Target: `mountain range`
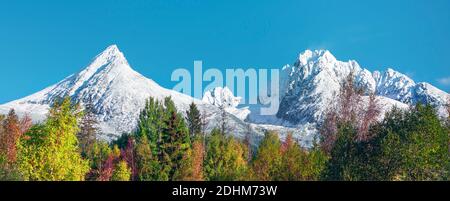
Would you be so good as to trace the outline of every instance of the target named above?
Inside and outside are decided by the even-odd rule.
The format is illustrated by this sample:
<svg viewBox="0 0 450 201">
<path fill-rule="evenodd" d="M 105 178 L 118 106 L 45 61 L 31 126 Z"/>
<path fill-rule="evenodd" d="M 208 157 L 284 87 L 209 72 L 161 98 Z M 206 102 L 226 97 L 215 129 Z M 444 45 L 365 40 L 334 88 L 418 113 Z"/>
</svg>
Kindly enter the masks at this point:
<svg viewBox="0 0 450 201">
<path fill-rule="evenodd" d="M 295 124 L 302 124 L 308 122 L 321 122 L 329 106 L 335 102 L 336 96 L 340 92 L 342 82 L 351 72 L 355 77 L 355 85 L 362 89 L 366 95 L 371 94 L 377 95 L 378 101 L 384 112 L 394 106 L 404 108 L 410 105 L 414 105 L 419 102 L 433 105 L 439 112 L 442 117 L 446 115 L 444 107 L 449 98 L 449 94 L 429 84 L 424 82 L 417 83 L 407 76 L 390 68 L 383 72 L 376 71 L 372 72 L 360 66 L 357 62 L 353 60 L 346 62 L 338 61 L 328 50 L 315 50 L 317 51 L 306 50 L 299 57 L 293 66 L 284 66 L 281 81 L 282 98 L 277 117 Z"/>
<path fill-rule="evenodd" d="M 363 68 L 355 61 L 342 62 L 337 60 L 328 50 L 307 50 L 299 55 L 293 65 L 287 65 L 281 69 L 280 87 L 281 101 L 278 113 L 272 116 L 259 116 L 259 104 L 247 107 L 239 107 L 240 98 L 234 96 L 230 89 L 224 87 L 205 92 L 203 100 L 196 99 L 187 95 L 162 87 L 152 80 L 145 77 L 132 69 L 124 55 L 116 45 L 112 45 L 94 58 L 88 66 L 79 72 L 69 76 L 63 80 L 32 95 L 7 103 L 0 105 L 0 113 L 6 114 L 13 107 L 19 115 L 29 114 L 36 123 L 44 120 L 50 106 L 57 97 L 71 96 L 72 100 L 82 105 L 90 100 L 94 105 L 94 111 L 99 123 L 100 132 L 98 138 L 109 141 L 134 130 L 137 123 L 137 118 L 147 99 L 151 97 L 161 100 L 168 96 L 172 98 L 178 109 L 184 113 L 192 102 L 196 103 L 208 122 L 206 131 L 218 126 L 221 112 L 219 108 L 224 107 L 227 113 L 228 128 L 231 134 L 241 139 L 248 133 L 252 133 L 255 145 L 267 130 L 279 130 L 282 140 L 290 131 L 303 146 L 310 146 L 317 133 L 317 125 L 321 123 L 327 110 L 340 90 L 340 83 L 352 72 L 355 76 L 355 84 L 363 88 L 366 94 L 375 93 L 384 112 L 395 106 L 401 108 L 406 108 L 410 105 L 420 102 L 431 104 L 437 108 L 442 116 L 446 115 L 443 108 L 449 98 L 449 94 L 427 83 L 416 83 L 407 76 L 389 68 L 384 72 L 371 72 Z"/>
</svg>

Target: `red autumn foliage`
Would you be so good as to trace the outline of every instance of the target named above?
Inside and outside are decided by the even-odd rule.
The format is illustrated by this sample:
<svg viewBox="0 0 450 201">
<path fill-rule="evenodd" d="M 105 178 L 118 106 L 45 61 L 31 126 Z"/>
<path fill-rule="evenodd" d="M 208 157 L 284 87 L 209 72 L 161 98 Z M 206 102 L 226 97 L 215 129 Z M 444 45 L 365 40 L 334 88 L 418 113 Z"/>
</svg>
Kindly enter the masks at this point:
<svg viewBox="0 0 450 201">
<path fill-rule="evenodd" d="M 204 152 L 204 148 L 203 143 L 199 141 L 195 141 L 192 146 L 192 153 L 193 151 L 192 160 L 192 176 L 191 180 L 194 181 L 203 181 L 204 179 L 203 174 L 203 170 Z"/>
<path fill-rule="evenodd" d="M 126 162 L 128 166 L 131 170 L 132 176 L 132 178 L 137 178 L 138 172 L 136 163 L 135 150 L 135 142 L 133 138 L 131 137 L 129 137 L 127 143 L 127 145 L 124 150 L 123 148 L 121 151 L 121 156 L 122 160 Z"/>
<path fill-rule="evenodd" d="M 6 156 L 8 162 L 16 162 L 17 149 L 16 145 L 21 136 L 32 126 L 32 122 L 30 116 L 26 115 L 20 120 L 13 109 L 11 109 L 7 116 L 3 121 L 2 127 L 0 135 L 0 153 Z"/>
<path fill-rule="evenodd" d="M 103 164 L 101 169 L 99 173 L 98 179 L 96 180 L 101 181 L 110 181 L 110 180 L 112 176 L 113 175 L 116 158 L 114 155 L 114 154 L 111 153 L 108 157 L 107 159 Z"/>
<path fill-rule="evenodd" d="M 354 76 L 351 72 L 347 77 L 342 84 L 340 92 L 337 98 L 336 105 L 329 108 L 324 121 L 320 129 L 321 138 L 321 147 L 325 152 L 329 153 L 334 145 L 337 135 L 338 125 L 341 123 L 351 123 L 358 131 L 357 140 L 361 141 L 365 141 L 371 138 L 370 127 L 372 125 L 376 122 L 380 114 L 380 109 L 377 98 L 374 94 L 370 94 L 366 105 L 364 99 L 364 91 L 354 84 Z"/>
<path fill-rule="evenodd" d="M 288 148 L 292 146 L 294 144 L 294 140 L 292 134 L 293 133 L 289 133 L 286 138 L 281 147 L 281 152 L 282 154 L 286 152 Z"/>
</svg>

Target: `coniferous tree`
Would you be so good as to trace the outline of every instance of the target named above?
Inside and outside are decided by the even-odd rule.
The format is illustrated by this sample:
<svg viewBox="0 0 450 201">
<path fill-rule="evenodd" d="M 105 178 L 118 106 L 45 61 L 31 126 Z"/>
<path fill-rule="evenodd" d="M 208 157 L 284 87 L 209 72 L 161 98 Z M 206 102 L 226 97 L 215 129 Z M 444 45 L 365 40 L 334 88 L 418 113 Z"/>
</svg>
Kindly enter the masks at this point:
<svg viewBox="0 0 450 201">
<path fill-rule="evenodd" d="M 243 142 L 246 147 L 247 157 L 247 162 L 250 163 L 253 158 L 252 138 L 252 129 L 250 124 L 247 124 L 247 129 L 245 135 L 244 142 Z"/>
<path fill-rule="evenodd" d="M 222 135 L 225 135 L 227 133 L 228 127 L 227 113 L 224 105 L 222 103 L 219 107 L 220 113 L 220 122 L 219 120 L 220 126 L 220 131 Z"/>
<path fill-rule="evenodd" d="M 159 101 L 153 98 L 149 98 L 151 99 L 147 100 L 144 108 L 139 115 L 137 133 L 136 131 L 136 136 L 139 138 L 145 135 L 147 138 L 152 151 L 152 155 L 158 156 L 159 149 L 157 144 L 160 143 L 162 135 L 162 131 L 164 127 L 164 120 L 166 116 L 163 106 Z"/>
<path fill-rule="evenodd" d="M 192 149 L 188 148 L 185 152 L 183 156 L 181 163 L 180 161 L 180 165 L 174 172 L 173 179 L 171 180 L 178 181 L 193 181 L 192 175 L 193 173 L 193 153 Z"/>
<path fill-rule="evenodd" d="M 85 175 L 89 170 L 89 166 L 88 161 L 81 158 L 76 135 L 79 132 L 78 121 L 80 114 L 78 106 L 72 104 L 70 98 L 55 101 L 49 112 L 48 117 L 44 124 L 34 125 L 21 139 L 18 148 L 18 161 L 19 169 L 25 180 L 52 181 L 79 180 L 84 180 Z"/>
<path fill-rule="evenodd" d="M 196 105 L 194 102 L 192 102 L 189 107 L 189 109 L 190 110 L 186 111 L 186 116 L 187 124 L 189 129 L 189 133 L 192 139 L 199 136 L 202 132 L 202 121 L 201 114 Z"/>
<path fill-rule="evenodd" d="M 159 147 L 160 147 L 159 160 L 162 167 L 161 168 L 164 176 L 169 180 L 173 180 L 176 172 L 181 165 L 184 156 L 186 152 L 190 147 L 190 140 L 188 130 L 184 121 L 183 117 L 178 113 L 174 103 L 173 102 L 170 97 L 166 98 L 164 103 L 166 111 L 168 115 L 166 119 L 164 120 L 165 126 L 163 130 L 161 139 Z"/>
<path fill-rule="evenodd" d="M 449 127 L 450 130 L 450 95 L 447 100 L 446 106 L 447 116 L 448 114 L 447 118 L 447 122 L 446 122 L 448 127 Z"/>
<path fill-rule="evenodd" d="M 166 97 L 163 104 L 162 104 L 152 98 L 147 101 L 146 106 L 140 115 L 138 126 L 138 129 L 135 135 L 139 142 L 144 144 L 138 146 L 140 154 L 139 152 L 136 157 L 146 159 L 143 163 L 138 162 L 139 174 L 140 179 L 161 181 L 174 180 L 174 176 L 180 168 L 182 161 L 185 156 L 186 152 L 191 146 L 190 141 L 189 130 L 182 115 L 177 110 L 176 106 L 170 97 Z M 146 143 L 148 143 L 152 152 L 152 155 L 143 156 L 143 153 L 147 152 Z M 146 140 L 143 136 L 147 136 Z"/>
</svg>

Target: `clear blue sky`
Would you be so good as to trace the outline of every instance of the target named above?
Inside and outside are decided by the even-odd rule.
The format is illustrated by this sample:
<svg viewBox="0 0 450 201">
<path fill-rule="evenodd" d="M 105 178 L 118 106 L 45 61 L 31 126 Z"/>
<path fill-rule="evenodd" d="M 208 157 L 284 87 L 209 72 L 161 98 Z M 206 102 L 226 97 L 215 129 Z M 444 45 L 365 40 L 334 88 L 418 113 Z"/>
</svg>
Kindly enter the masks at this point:
<svg viewBox="0 0 450 201">
<path fill-rule="evenodd" d="M 345 1 L 253 0 L 220 1 L 192 0 L 126 0 L 85 1 L 77 0 L 53 1 L 45 0 L 15 1 L 0 1 L 0 103 L 10 101 L 38 91 L 61 80 L 67 76 L 80 70 L 97 54 L 111 44 L 117 44 L 124 53 L 134 69 L 170 89 L 176 83 L 170 82 L 170 75 L 173 69 L 180 67 L 193 68 L 193 60 L 200 59 L 204 61 L 204 68 L 211 67 L 221 68 L 240 67 L 273 68 L 294 62 L 299 52 L 309 48 L 321 48 L 328 49 L 340 60 L 354 59 L 370 70 L 382 70 L 388 67 L 392 67 L 411 76 L 417 81 L 427 81 L 447 91 L 450 90 L 450 78 L 445 82 L 445 78 L 450 76 L 450 0 L 401 0 Z"/>
</svg>

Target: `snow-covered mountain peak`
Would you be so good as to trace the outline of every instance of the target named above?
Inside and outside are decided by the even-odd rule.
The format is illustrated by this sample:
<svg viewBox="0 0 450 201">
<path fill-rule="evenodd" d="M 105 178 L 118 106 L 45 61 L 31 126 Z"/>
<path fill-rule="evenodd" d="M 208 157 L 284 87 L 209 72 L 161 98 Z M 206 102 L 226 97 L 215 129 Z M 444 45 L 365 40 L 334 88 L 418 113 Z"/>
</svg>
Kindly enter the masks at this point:
<svg viewBox="0 0 450 201">
<path fill-rule="evenodd" d="M 86 69 L 87 70 L 97 70 L 103 66 L 111 64 L 111 66 L 120 67 L 126 67 L 131 68 L 128 63 L 124 55 L 119 49 L 116 45 L 111 45 L 102 52 L 95 57 L 91 63 Z"/>
<path fill-rule="evenodd" d="M 379 84 L 385 85 L 389 85 L 393 83 L 396 83 L 407 86 L 408 85 L 415 85 L 415 82 L 410 78 L 406 75 L 394 70 L 391 68 L 387 68 L 387 69 L 384 73 L 376 72 L 375 73 L 376 76 L 374 76 L 376 80 Z"/>
<path fill-rule="evenodd" d="M 138 114 L 144 106 L 147 99 L 151 97 L 155 98 L 161 101 L 166 97 L 171 97 L 180 111 L 185 111 L 190 103 L 194 102 L 199 104 L 199 108 L 202 109 L 214 106 L 203 106 L 201 101 L 180 93 L 162 87 L 152 80 L 145 77 L 131 68 L 123 54 L 116 45 L 112 45 L 95 57 L 89 65 L 79 72 L 68 77 L 54 85 L 36 93 L 21 99 L 0 105 L 0 113 L 7 113 L 9 109 L 14 108 L 18 114 L 24 114 L 28 112 L 32 112 L 33 121 L 38 122 L 44 120 L 50 106 L 56 98 L 69 96 L 75 102 L 82 104 L 82 105 L 88 101 L 94 105 L 94 112 L 100 125 L 98 125 L 102 132 L 100 138 L 107 139 L 113 139 L 124 133 L 130 132 L 136 127 Z M 216 113 L 214 109 L 208 108 L 207 110 Z"/>
<path fill-rule="evenodd" d="M 115 77 L 120 74 L 129 74 L 134 72 L 131 68 L 126 59 L 124 55 L 119 49 L 116 45 L 111 45 L 93 59 L 89 65 L 82 70 L 76 74 L 68 78 L 70 81 L 68 84 L 72 86 L 72 89 L 70 95 L 73 95 L 77 89 L 85 84 L 90 80 L 94 79 L 98 80 L 107 77 Z M 64 88 L 68 88 L 65 85 Z"/>
<path fill-rule="evenodd" d="M 342 81 L 352 72 L 355 76 L 355 81 L 357 85 L 363 87 L 368 93 L 375 91 L 375 81 L 369 71 L 360 67 L 358 63 L 352 60 L 347 62 L 339 61 L 327 50 L 307 50 L 299 55 L 299 60 L 295 63 L 295 67 L 287 67 L 283 69 L 283 79 L 280 85 L 288 89 L 281 89 L 284 93 L 281 102 L 277 117 L 295 124 L 318 122 L 322 120 L 327 109 L 335 100 L 336 94 L 339 93 Z"/>
<path fill-rule="evenodd" d="M 393 68 L 389 68 L 382 73 L 380 72 L 373 72 L 373 76 L 376 82 L 377 87 L 376 88 L 376 94 L 383 96 L 409 104 L 413 103 L 414 90 L 416 83 L 412 79 L 405 75 L 399 72 L 392 69 Z"/>
<path fill-rule="evenodd" d="M 420 82 L 419 84 L 418 82 L 415 88 L 416 102 L 426 103 L 430 103 L 435 106 L 439 106 L 447 104 L 447 100 L 449 100 L 450 96 L 449 94 L 444 91 L 443 91 L 428 83 L 424 82 Z"/>
<path fill-rule="evenodd" d="M 48 88 L 44 91 L 26 98 L 27 102 L 38 102 L 46 104 L 51 104 L 53 100 L 58 97 L 70 96 L 82 101 L 90 100 L 95 101 L 99 101 L 107 91 L 124 88 L 137 82 L 142 84 L 142 76 L 131 68 L 122 52 L 118 49 L 117 45 L 111 45 L 93 59 L 89 65 L 79 72 L 68 77 L 55 85 Z"/>
<path fill-rule="evenodd" d="M 277 117 L 295 124 L 319 122 L 321 122 L 328 107 L 335 102 L 335 98 L 341 89 L 341 84 L 350 73 L 355 76 L 354 84 L 364 90 L 366 95 L 373 93 L 384 99 L 392 99 L 385 102 L 391 105 L 410 104 L 414 104 L 419 102 L 431 104 L 437 107 L 442 107 L 448 97 L 446 93 L 427 83 L 416 83 L 406 75 L 394 70 L 390 68 L 383 72 L 376 71 L 372 73 L 368 70 L 361 67 L 356 61 L 352 60 L 346 62 L 337 60 L 328 50 L 306 50 L 301 54 L 293 67 L 287 65 L 283 70 L 281 83 L 283 94 Z"/>
<path fill-rule="evenodd" d="M 332 55 L 330 51 L 326 50 L 305 50 L 304 52 L 299 55 L 299 64 L 303 66 L 310 64 L 311 62 L 313 63 L 317 62 L 330 63 L 336 62 L 336 58 Z"/>
<path fill-rule="evenodd" d="M 385 73 L 385 74 L 387 77 L 404 79 L 406 80 L 413 81 L 413 80 L 409 78 L 409 77 L 404 74 L 401 73 L 397 71 L 392 68 L 387 68 L 386 72 Z"/>
<path fill-rule="evenodd" d="M 103 59 L 108 61 L 112 61 L 119 58 L 124 58 L 124 56 L 122 52 L 119 49 L 117 45 L 113 44 L 113 45 L 108 46 L 105 50 L 96 56 L 95 59 Z"/>
</svg>

